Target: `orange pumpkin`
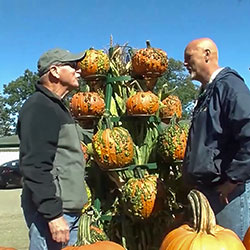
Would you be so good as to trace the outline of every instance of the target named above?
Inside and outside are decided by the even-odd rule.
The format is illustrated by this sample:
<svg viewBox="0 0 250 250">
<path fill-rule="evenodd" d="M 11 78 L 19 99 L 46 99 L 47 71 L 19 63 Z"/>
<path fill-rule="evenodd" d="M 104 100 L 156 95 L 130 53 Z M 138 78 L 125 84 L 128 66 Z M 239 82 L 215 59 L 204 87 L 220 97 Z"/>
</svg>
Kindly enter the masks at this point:
<svg viewBox="0 0 250 250">
<path fill-rule="evenodd" d="M 161 49 L 153 48 L 150 46 L 150 42 L 146 41 L 147 48 L 140 49 L 133 55 L 132 60 L 132 70 L 135 75 L 146 75 L 149 73 L 153 73 L 153 74 L 157 73 L 160 75 L 166 71 L 168 64 L 168 60 L 166 52 Z"/>
<path fill-rule="evenodd" d="M 16 248 L 6 247 L 0 247 L 0 250 L 18 250 Z"/>
<path fill-rule="evenodd" d="M 144 219 L 148 218 L 152 215 L 159 211 L 163 206 L 163 185 L 160 181 L 156 175 L 149 175 L 142 178 L 130 178 L 127 182 L 122 189 L 122 198 L 126 212 L 131 215 L 140 219 Z"/>
<path fill-rule="evenodd" d="M 95 242 L 94 244 L 79 246 L 68 246 L 62 249 L 65 250 L 126 250 L 122 246 L 114 242 L 110 241 L 98 241 L 100 242 Z"/>
<path fill-rule="evenodd" d="M 140 49 L 132 56 L 132 71 L 133 75 L 138 76 L 142 76 L 145 80 L 145 84 L 148 90 L 152 90 L 157 82 L 157 78 L 163 74 L 166 70 L 168 66 L 168 58 L 166 52 L 161 49 L 153 48 L 151 46 L 149 41 L 146 41 L 147 47 L 148 48 Z"/>
<path fill-rule="evenodd" d="M 182 105 L 180 100 L 178 97 L 178 96 L 173 95 L 169 95 L 169 96 L 165 98 L 162 102 L 163 106 L 164 105 L 160 110 L 160 118 L 164 120 L 164 118 L 170 118 L 175 115 L 176 115 L 177 118 L 181 118 L 182 116 Z"/>
<path fill-rule="evenodd" d="M 86 115 L 90 115 L 101 116 L 104 112 L 105 107 L 105 103 L 103 99 L 100 95 L 95 92 L 79 92 L 75 94 L 74 94 L 70 102 L 70 110 L 73 116 L 73 117 L 77 118 Z"/>
<path fill-rule="evenodd" d="M 105 170 L 105 169 L 120 168 L 125 166 L 130 163 L 133 159 L 133 142 L 128 130 L 122 127 L 115 127 L 112 129 L 108 128 L 103 130 L 98 130 L 97 133 L 93 136 L 92 140 L 93 154 L 95 160 L 99 167 Z"/>
<path fill-rule="evenodd" d="M 85 56 L 78 64 L 78 65 L 81 70 L 81 76 L 84 78 L 88 76 L 96 75 L 101 74 L 106 75 L 110 67 L 109 59 L 107 54 L 106 54 L 101 50 L 96 50 L 92 48 L 90 48 L 90 49 L 86 51 L 86 55 Z"/>
<path fill-rule="evenodd" d="M 208 250 L 212 249 L 221 250 L 244 250 L 245 248 L 243 244 L 236 234 L 232 231 L 228 229 L 222 227 L 216 224 L 215 216 L 211 208 L 207 199 L 202 193 L 197 190 L 191 190 L 188 196 L 192 207 L 194 220 L 192 226 L 186 224 L 179 227 L 167 234 L 163 241 L 161 245 L 160 250 L 175 250 L 179 249 L 186 250 L 195 250 L 199 249 Z"/>
<path fill-rule="evenodd" d="M 166 162 L 171 162 L 177 160 L 183 160 L 184 158 L 185 151 L 187 142 L 188 129 L 188 125 L 186 124 L 178 123 L 175 123 L 168 125 L 159 136 L 157 145 L 158 147 L 158 151 L 162 157 Z"/>
<path fill-rule="evenodd" d="M 243 241 L 244 247 L 245 245 L 246 250 L 250 250 L 250 227 L 249 227 L 244 237 Z"/>
<path fill-rule="evenodd" d="M 157 96 L 150 91 L 145 92 L 141 91 L 139 92 L 138 92 L 127 99 L 126 104 L 127 113 L 131 115 L 138 114 L 148 114 L 150 115 L 155 113 L 159 108 L 159 100 Z"/>
</svg>

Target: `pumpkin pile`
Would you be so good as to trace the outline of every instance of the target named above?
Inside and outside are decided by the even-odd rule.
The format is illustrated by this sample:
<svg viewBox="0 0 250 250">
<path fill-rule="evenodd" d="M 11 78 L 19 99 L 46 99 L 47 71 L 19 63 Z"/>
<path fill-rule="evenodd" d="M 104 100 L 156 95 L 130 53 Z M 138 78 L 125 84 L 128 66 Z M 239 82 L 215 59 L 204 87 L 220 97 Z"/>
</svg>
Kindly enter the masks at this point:
<svg viewBox="0 0 250 250">
<path fill-rule="evenodd" d="M 159 100 L 157 96 L 153 93 L 150 91 L 142 92 L 144 91 L 140 91 L 138 92 L 127 99 L 126 106 L 127 114 L 131 115 L 140 114 L 146 114 L 151 115 L 155 113 L 159 108 Z"/>
<path fill-rule="evenodd" d="M 133 152 L 133 142 L 128 130 L 122 127 L 115 127 L 113 128 L 101 129 L 97 131 L 97 133 L 93 136 L 92 140 L 93 154 L 95 160 L 101 169 L 106 170 L 115 168 L 119 168 L 123 167 L 132 162 L 134 153 Z"/>
<path fill-rule="evenodd" d="M 105 103 L 103 99 L 98 93 L 94 92 L 79 92 L 75 94 L 74 94 L 70 102 L 70 110 L 73 116 L 73 117 L 78 118 L 82 116 L 91 115 L 97 116 L 101 116 L 104 112 L 105 107 Z"/>
<path fill-rule="evenodd" d="M 191 190 L 188 196 L 189 201 L 190 201 L 193 213 L 193 225 L 189 225 L 185 224 L 175 229 L 166 235 L 161 245 L 160 250 L 180 250 L 178 249 L 186 250 L 195 250 L 199 249 L 208 250 L 216 249 L 217 250 L 244 250 L 245 248 L 243 244 L 236 234 L 232 230 L 224 228 L 216 224 L 215 216 L 206 197 L 202 193 L 197 190 Z"/>
<path fill-rule="evenodd" d="M 172 162 L 178 160 L 183 160 L 184 158 L 185 151 L 187 142 L 188 129 L 188 125 L 183 123 L 179 123 L 171 122 L 163 131 L 160 135 L 159 135 L 157 144 L 159 153 L 166 163 L 167 162 Z"/>
<path fill-rule="evenodd" d="M 142 178 L 130 178 L 122 188 L 122 200 L 124 204 L 126 212 L 127 212 L 131 215 L 136 218 L 143 219 L 147 219 L 152 215 L 158 212 L 163 206 L 163 186 L 162 184 L 156 175 L 149 175 Z"/>
<path fill-rule="evenodd" d="M 175 114 L 176 118 L 182 118 L 182 105 L 180 99 L 179 100 L 178 96 L 172 95 L 168 95 L 162 102 L 163 106 L 164 105 L 160 110 L 160 118 L 163 120 L 167 118 L 170 118 L 174 116 Z"/>
<path fill-rule="evenodd" d="M 82 127 L 94 129 L 94 135 L 90 144 L 81 144 L 82 150 L 87 163 L 87 182 L 90 188 L 87 188 L 88 202 L 83 208 L 78 230 L 78 240 L 74 246 L 65 248 L 64 250 L 83 249 L 121 250 L 125 248 L 130 250 L 159 249 L 163 237 L 175 223 L 174 216 L 182 211 L 181 198 L 178 183 L 180 179 L 179 163 L 184 157 L 189 127 L 178 121 L 182 115 L 182 106 L 178 97 L 171 94 L 173 90 L 166 93 L 159 89 L 153 89 L 159 76 L 166 72 L 168 65 L 167 53 L 161 49 L 151 47 L 149 41 L 146 41 L 147 47 L 136 51 L 129 46 L 113 46 L 113 41 L 107 54 L 100 50 L 87 49 L 85 58 L 78 63 L 84 81 L 88 86 L 89 92 L 80 92 L 73 96 L 70 103 L 70 110 L 74 118 L 78 120 Z M 168 245 L 169 239 L 164 239 L 160 250 L 164 250 Z M 90 118 L 94 121 L 90 125 L 82 124 Z M 170 124 L 161 123 L 165 119 L 171 119 Z M 161 89 L 167 85 L 164 81 Z M 183 240 L 180 250 L 185 245 Z M 101 96 L 106 96 L 104 100 Z M 113 242 L 118 242 L 121 246 Z"/>
</svg>

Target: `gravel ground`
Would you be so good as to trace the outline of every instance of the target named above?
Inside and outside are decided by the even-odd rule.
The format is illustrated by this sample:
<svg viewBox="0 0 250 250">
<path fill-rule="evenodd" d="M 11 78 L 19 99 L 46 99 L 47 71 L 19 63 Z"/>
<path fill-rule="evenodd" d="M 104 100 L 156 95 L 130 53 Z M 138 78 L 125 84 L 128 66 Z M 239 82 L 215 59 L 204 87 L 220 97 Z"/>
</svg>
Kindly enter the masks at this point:
<svg viewBox="0 0 250 250">
<path fill-rule="evenodd" d="M 22 213 L 20 206 L 20 199 L 21 189 L 12 187 L 5 189 L 0 189 L 0 246 L 7 247 L 12 247 L 18 250 L 28 250 L 28 232 Z"/>
</svg>

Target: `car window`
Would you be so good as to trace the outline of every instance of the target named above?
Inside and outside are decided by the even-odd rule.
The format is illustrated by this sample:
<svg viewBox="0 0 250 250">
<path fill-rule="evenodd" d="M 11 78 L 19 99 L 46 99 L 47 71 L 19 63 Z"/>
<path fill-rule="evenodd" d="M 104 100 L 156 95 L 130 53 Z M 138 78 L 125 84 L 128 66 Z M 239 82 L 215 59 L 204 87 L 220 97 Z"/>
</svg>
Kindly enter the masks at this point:
<svg viewBox="0 0 250 250">
<path fill-rule="evenodd" d="M 17 160 L 13 160 L 15 161 L 12 161 L 2 164 L 0 167 L 4 167 L 17 168 L 19 167 L 19 161 Z"/>
</svg>

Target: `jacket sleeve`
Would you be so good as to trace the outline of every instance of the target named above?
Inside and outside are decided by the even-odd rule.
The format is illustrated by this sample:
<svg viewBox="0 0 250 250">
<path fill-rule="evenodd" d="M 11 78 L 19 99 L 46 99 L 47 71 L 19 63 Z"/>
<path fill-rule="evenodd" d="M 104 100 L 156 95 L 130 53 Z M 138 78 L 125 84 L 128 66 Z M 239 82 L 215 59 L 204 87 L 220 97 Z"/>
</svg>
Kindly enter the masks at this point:
<svg viewBox="0 0 250 250">
<path fill-rule="evenodd" d="M 231 129 L 231 134 L 237 146 L 237 150 L 233 157 L 229 167 L 226 171 L 226 174 L 229 179 L 238 182 L 243 182 L 250 178 L 250 93 L 247 87 L 241 79 L 238 78 L 233 80 L 233 85 L 228 100 L 229 105 L 225 105 L 230 108 L 228 108 L 229 125 Z"/>
<path fill-rule="evenodd" d="M 30 107 L 23 110 L 18 122 L 18 128 L 20 140 L 20 167 L 25 180 L 25 184 L 32 194 L 32 199 L 38 210 L 46 219 L 53 219 L 62 215 L 62 202 L 60 198 L 56 196 L 56 188 L 53 182 L 53 177 L 50 171 L 52 170 L 57 147 L 58 137 L 60 126 L 58 118 L 53 108 L 39 103 L 35 108 Z"/>
</svg>

